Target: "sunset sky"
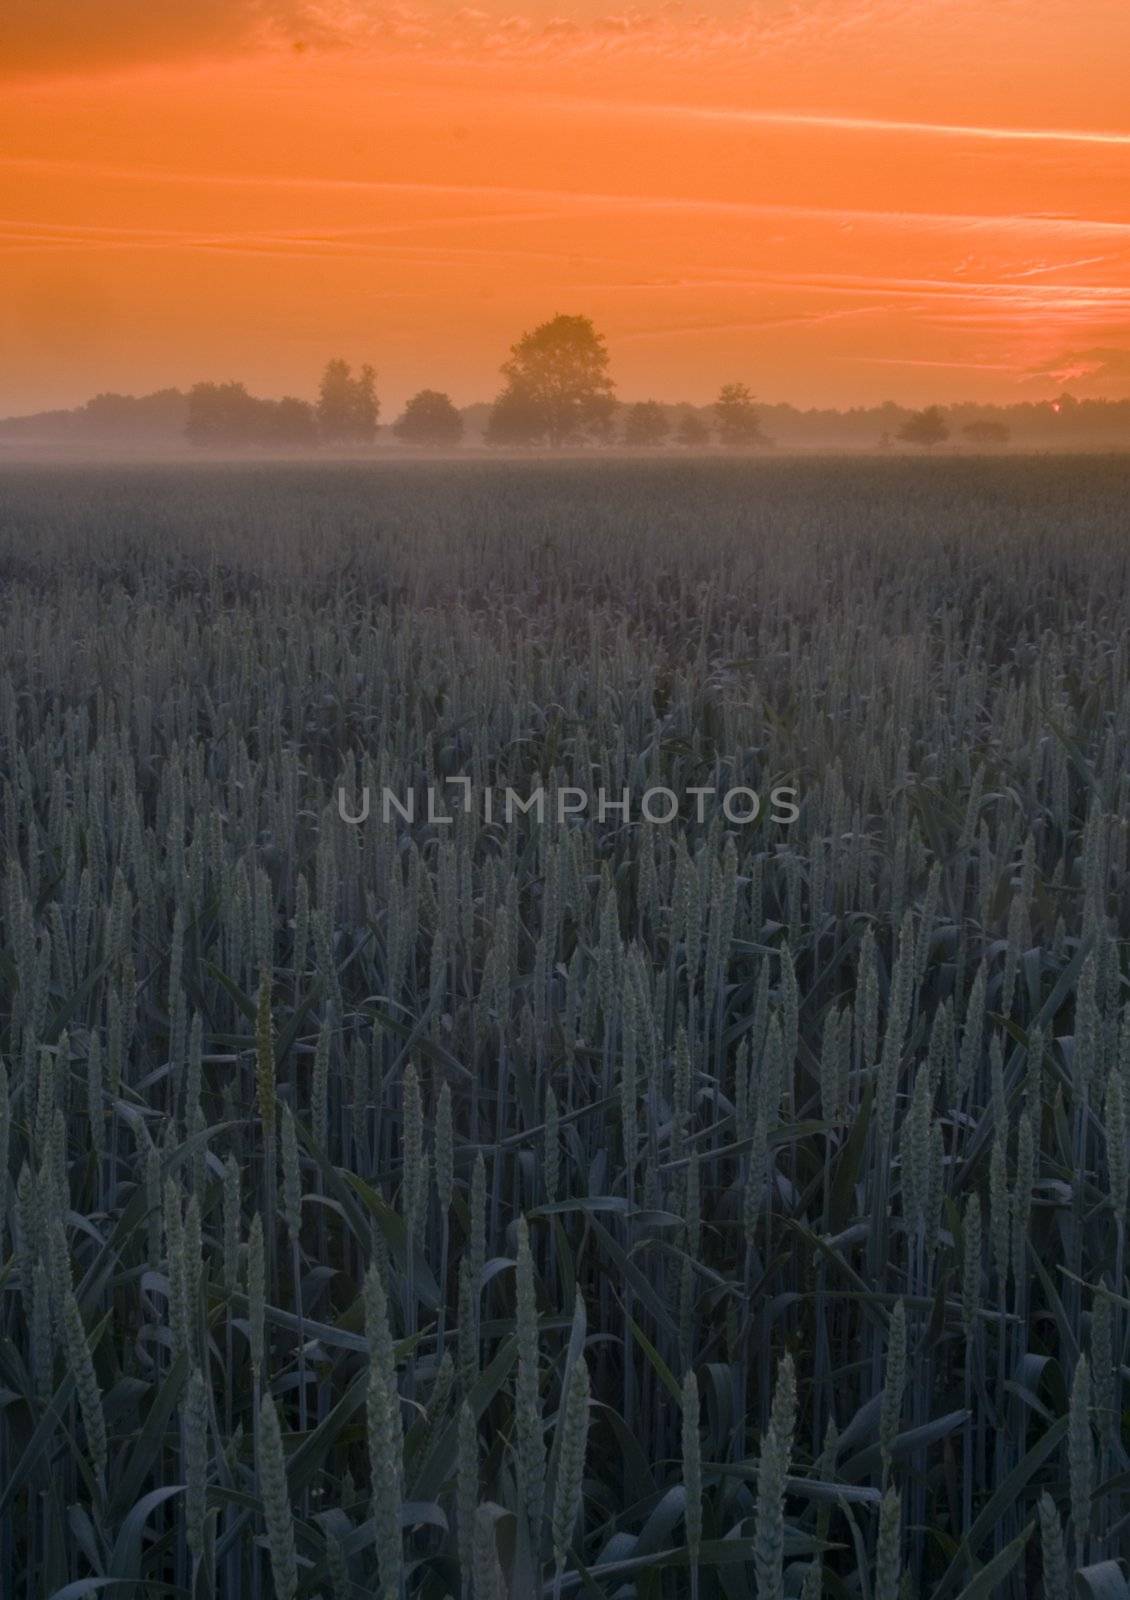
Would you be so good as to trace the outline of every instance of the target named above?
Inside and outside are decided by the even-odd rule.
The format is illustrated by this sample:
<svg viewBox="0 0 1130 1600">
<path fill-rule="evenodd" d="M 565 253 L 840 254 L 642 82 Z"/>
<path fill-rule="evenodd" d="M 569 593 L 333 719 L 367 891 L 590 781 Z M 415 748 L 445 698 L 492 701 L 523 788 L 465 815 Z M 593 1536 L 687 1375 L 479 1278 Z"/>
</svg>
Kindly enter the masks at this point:
<svg viewBox="0 0 1130 1600">
<path fill-rule="evenodd" d="M 447 389 L 459 404 L 492 396 L 507 348 L 523 329 L 559 311 L 588 313 L 607 336 L 620 397 L 709 400 L 726 380 L 744 378 L 761 398 L 810 405 L 1130 393 L 1130 6 L 1123 0 L 789 0 L 642 3 L 380 4 L 375 0 L 187 0 L 180 8 L 122 0 L 5 0 L 0 22 L 0 415 L 80 402 L 99 389 L 140 391 L 236 377 L 260 393 L 310 395 L 330 354 L 376 365 L 386 417 L 422 385 Z"/>
</svg>

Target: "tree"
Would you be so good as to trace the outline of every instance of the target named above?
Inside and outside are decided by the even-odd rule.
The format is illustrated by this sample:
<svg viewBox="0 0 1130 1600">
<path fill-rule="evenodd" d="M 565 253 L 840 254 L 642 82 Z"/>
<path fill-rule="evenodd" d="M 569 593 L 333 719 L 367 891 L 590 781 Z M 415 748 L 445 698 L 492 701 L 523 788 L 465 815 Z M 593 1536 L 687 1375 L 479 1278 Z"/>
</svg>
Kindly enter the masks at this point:
<svg viewBox="0 0 1130 1600">
<path fill-rule="evenodd" d="M 188 397 L 186 435 L 194 445 L 212 448 L 272 447 L 289 449 L 315 447 L 319 440 L 314 409 L 309 403 L 292 397 L 276 401 L 252 396 L 240 382 L 222 384 L 204 383 L 195 385 Z"/>
<path fill-rule="evenodd" d="M 974 421 L 962 427 L 962 434 L 971 443 L 979 447 L 1002 447 L 1008 444 L 1012 433 L 1006 423 L 988 419 Z"/>
<path fill-rule="evenodd" d="M 898 430 L 896 437 L 901 442 L 924 446 L 930 448 L 948 439 L 950 431 L 941 407 L 933 405 L 911 415 Z"/>
<path fill-rule="evenodd" d="M 269 430 L 269 402 L 260 400 L 250 394 L 241 382 L 196 384 L 189 393 L 186 432 L 188 439 L 195 445 L 212 448 L 241 447 L 264 443 Z"/>
<path fill-rule="evenodd" d="M 177 389 L 169 388 L 140 397 L 111 393 L 100 393 L 88 401 L 82 409 L 81 416 L 91 435 L 106 437 L 165 439 L 185 431 L 188 408 L 187 396 Z"/>
<path fill-rule="evenodd" d="M 438 448 L 452 447 L 458 445 L 462 437 L 464 427 L 463 418 L 446 393 L 426 389 L 419 392 L 408 401 L 402 415 L 393 426 L 393 431 L 402 442 L 413 445 Z"/>
<path fill-rule="evenodd" d="M 662 406 L 654 400 L 633 404 L 628 410 L 624 428 L 623 443 L 631 447 L 656 447 L 663 444 L 670 432 L 670 423 Z"/>
<path fill-rule="evenodd" d="M 286 396 L 273 404 L 270 422 L 270 442 L 286 448 L 315 448 L 319 442 L 318 422 L 314 407 L 309 402 L 290 396 Z"/>
<path fill-rule="evenodd" d="M 714 405 L 721 442 L 729 448 L 767 447 L 772 443 L 762 431 L 752 394 L 743 382 L 724 384 Z"/>
<path fill-rule="evenodd" d="M 597 334 L 590 319 L 582 316 L 559 315 L 523 335 L 500 370 L 506 382 L 495 403 L 486 436 L 491 443 L 547 443 L 555 449 L 575 440 L 605 436 L 615 405 L 608 355 L 603 337 Z"/>
<path fill-rule="evenodd" d="M 696 411 L 687 411 L 680 420 L 675 431 L 675 438 L 680 445 L 686 448 L 701 448 L 709 442 L 711 435 L 709 426 Z"/>
<path fill-rule="evenodd" d="M 370 365 L 362 366 L 357 377 L 353 377 L 350 365 L 338 357 L 327 363 L 321 380 L 317 410 L 318 426 L 323 439 L 335 443 L 369 443 L 376 437 L 379 405 L 375 390 L 376 373 Z"/>
<path fill-rule="evenodd" d="M 529 446 L 541 442 L 545 435 L 544 414 L 536 399 L 522 384 L 511 384 L 499 394 L 492 407 L 484 431 L 484 441 L 491 446 Z"/>
</svg>

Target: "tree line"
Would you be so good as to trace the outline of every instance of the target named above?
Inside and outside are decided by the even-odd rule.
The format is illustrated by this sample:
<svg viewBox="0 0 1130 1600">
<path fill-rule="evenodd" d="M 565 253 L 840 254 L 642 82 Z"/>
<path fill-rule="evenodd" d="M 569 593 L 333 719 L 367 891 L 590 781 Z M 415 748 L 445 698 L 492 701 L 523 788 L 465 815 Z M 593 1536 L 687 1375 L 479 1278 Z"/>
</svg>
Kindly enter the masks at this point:
<svg viewBox="0 0 1130 1600">
<path fill-rule="evenodd" d="M 951 430 L 941 406 L 931 405 L 910 415 L 892 437 L 885 432 L 879 442 L 885 448 L 895 441 L 931 449 L 951 438 Z M 996 420 L 978 419 L 963 426 L 960 431 L 963 438 L 979 447 L 1004 447 L 1010 442 L 1011 432 L 1007 424 Z"/>
<path fill-rule="evenodd" d="M 696 411 L 687 411 L 675 422 L 663 404 L 652 399 L 623 406 L 616 401 L 606 341 L 586 316 L 559 314 L 521 336 L 500 369 L 504 382 L 490 410 L 483 441 L 497 447 L 564 447 L 581 444 L 618 445 L 646 451 L 672 443 L 690 449 L 716 442 L 733 451 L 771 447 L 750 388 L 741 381 L 724 383 L 712 408 L 712 426 Z M 289 397 L 274 401 L 252 397 L 241 383 L 199 384 L 189 394 L 187 433 L 192 442 L 206 446 L 260 445 L 291 448 L 369 445 L 376 437 L 380 410 L 373 367 L 365 365 L 355 377 L 348 362 L 338 358 L 327 363 L 315 404 Z M 402 444 L 449 450 L 461 443 L 465 421 L 447 393 L 425 388 L 412 397 L 391 430 Z M 883 446 L 900 443 L 931 449 L 951 436 L 942 407 L 931 406 L 910 415 L 893 435 L 886 431 L 878 442 Z M 961 429 L 964 439 L 979 448 L 1007 445 L 1010 431 L 1002 421 L 977 420 Z"/>
<path fill-rule="evenodd" d="M 316 404 L 289 395 L 277 401 L 251 395 L 242 383 L 199 383 L 189 392 L 186 433 L 192 444 L 208 447 L 239 446 L 281 446 L 289 448 L 309 448 L 322 444 L 365 444 L 376 437 L 379 412 L 375 370 L 366 364 L 355 377 L 346 360 L 330 360 L 324 371 Z"/>
<path fill-rule="evenodd" d="M 616 401 L 606 342 L 586 316 L 558 315 L 521 336 L 502 365 L 503 386 L 493 404 L 483 438 L 489 445 L 562 448 L 571 445 L 620 443 L 631 448 L 654 448 L 673 441 L 685 447 L 703 446 L 714 438 L 727 448 L 767 448 L 772 442 L 763 431 L 754 399 L 746 383 L 723 384 L 713 408 L 714 428 L 690 411 L 674 425 L 660 402 L 651 400 L 623 407 Z M 204 448 L 258 446 L 305 449 L 320 446 L 364 446 L 376 439 L 380 413 L 374 368 L 365 364 L 356 375 L 348 362 L 339 358 L 327 363 L 315 403 L 289 396 L 276 400 L 257 398 L 241 383 L 199 383 L 189 392 L 186 433 L 191 442 Z M 460 444 L 465 421 L 447 393 L 425 388 L 411 398 L 391 430 L 403 444 L 444 449 Z"/>
</svg>

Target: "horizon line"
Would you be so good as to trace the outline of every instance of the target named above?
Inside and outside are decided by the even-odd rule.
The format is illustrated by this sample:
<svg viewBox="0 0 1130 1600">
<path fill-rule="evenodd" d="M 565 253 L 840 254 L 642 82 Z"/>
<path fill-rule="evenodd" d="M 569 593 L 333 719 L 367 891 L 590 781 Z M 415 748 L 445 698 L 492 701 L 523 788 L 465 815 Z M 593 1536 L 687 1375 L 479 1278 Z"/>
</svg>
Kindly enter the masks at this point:
<svg viewBox="0 0 1130 1600">
<path fill-rule="evenodd" d="M 802 416 L 813 412 L 828 413 L 846 417 L 854 413 L 892 409 L 913 413 L 935 408 L 947 413 L 965 408 L 1005 411 L 1026 407 L 1051 407 L 1066 399 L 1075 404 L 1130 405 L 1130 392 L 1113 396 L 1077 396 L 1062 388 L 1057 395 L 1042 399 L 980 400 L 972 398 L 916 404 L 891 398 L 847 404 L 801 404 L 794 401 L 765 399 L 753 394 L 753 403 L 763 410 L 788 409 Z M 0 415 L 0 426 L 50 417 L 81 414 L 95 399 L 110 398 L 141 402 L 172 393 L 187 399 L 194 385 L 169 384 L 141 393 L 122 390 L 100 390 L 85 401 Z M 627 409 L 634 405 L 656 403 L 668 409 L 713 410 L 715 401 L 669 400 L 651 396 L 615 400 L 618 406 Z M 985 364 L 918 360 L 910 358 L 851 357 L 870 364 L 981 368 Z M 459 413 L 494 405 L 495 399 L 479 399 L 454 405 Z M 1023 382 L 1053 381 L 1055 375 L 1034 371 L 1024 377 Z M 253 396 L 275 402 L 296 396 L 282 394 Z M 204 379 L 198 383 L 240 383 L 239 379 Z M 382 421 L 377 425 L 384 429 L 392 424 Z"/>
</svg>

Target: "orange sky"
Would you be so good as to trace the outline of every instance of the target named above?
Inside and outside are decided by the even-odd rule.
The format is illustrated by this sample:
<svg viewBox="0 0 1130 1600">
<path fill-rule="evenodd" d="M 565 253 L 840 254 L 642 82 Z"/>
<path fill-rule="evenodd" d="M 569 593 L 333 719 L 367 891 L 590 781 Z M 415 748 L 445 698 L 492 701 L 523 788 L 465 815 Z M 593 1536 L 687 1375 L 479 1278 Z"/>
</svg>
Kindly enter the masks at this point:
<svg viewBox="0 0 1130 1600">
<path fill-rule="evenodd" d="M 522 330 L 558 311 L 589 313 L 607 336 L 621 397 L 709 400 L 723 381 L 742 377 L 762 398 L 817 404 L 1130 392 L 1130 5 L 1118 0 L 728 0 L 721 3 L 452 5 L 344 0 L 196 0 L 174 9 L 120 0 L 5 0 L 0 23 L 0 414 L 79 402 L 98 389 L 143 390 L 235 376 L 261 392 L 311 394 L 326 356 L 375 363 L 387 417 L 421 385 L 446 388 L 459 404 L 492 395 L 507 347 Z"/>
</svg>

